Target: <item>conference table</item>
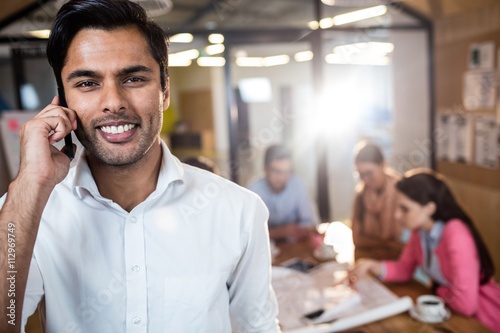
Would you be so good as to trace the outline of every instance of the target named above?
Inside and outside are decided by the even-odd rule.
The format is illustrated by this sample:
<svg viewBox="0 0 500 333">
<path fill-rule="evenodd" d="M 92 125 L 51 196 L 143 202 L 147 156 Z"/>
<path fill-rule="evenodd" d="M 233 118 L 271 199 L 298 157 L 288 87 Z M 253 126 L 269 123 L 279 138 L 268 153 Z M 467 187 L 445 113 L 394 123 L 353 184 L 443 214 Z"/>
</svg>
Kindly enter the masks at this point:
<svg viewBox="0 0 500 333">
<path fill-rule="evenodd" d="M 452 311 L 452 315 L 450 319 L 441 323 L 435 324 L 423 323 L 415 320 L 406 312 L 384 319 L 357 327 L 346 331 L 354 333 L 392 333 L 412 332 L 425 333 L 485 333 L 491 331 L 475 319 L 461 315 Z M 281 242 L 276 244 L 279 249 L 278 255 L 273 258 L 273 265 L 278 265 L 287 260 L 294 258 L 305 259 L 319 263 L 313 256 L 313 243 L 309 240 L 293 242 Z M 415 301 L 418 296 L 424 294 L 430 294 L 432 290 L 418 282 L 413 280 L 405 283 L 390 283 L 382 282 L 386 287 L 399 297 L 405 296 L 409 296 Z M 355 254 L 356 258 L 362 257 L 380 259 L 381 253 L 376 249 L 356 249 Z"/>
</svg>

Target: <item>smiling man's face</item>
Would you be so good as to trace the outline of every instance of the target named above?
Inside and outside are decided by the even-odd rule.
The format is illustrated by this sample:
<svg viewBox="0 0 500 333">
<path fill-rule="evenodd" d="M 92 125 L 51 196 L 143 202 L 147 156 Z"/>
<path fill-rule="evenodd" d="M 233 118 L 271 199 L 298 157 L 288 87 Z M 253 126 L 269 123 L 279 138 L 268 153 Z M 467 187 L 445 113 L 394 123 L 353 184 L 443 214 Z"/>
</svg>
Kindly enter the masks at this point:
<svg viewBox="0 0 500 333">
<path fill-rule="evenodd" d="M 84 29 L 76 34 L 68 49 L 66 61 L 61 74 L 68 106 L 78 114 L 78 127 L 75 132 L 82 145 L 101 163 L 117 166 L 134 164 L 147 154 L 155 143 L 159 143 L 159 133 L 161 129 L 163 110 L 168 107 L 169 86 L 164 92 L 161 87 L 159 66 L 151 54 L 146 40 L 136 27 L 127 27 L 107 31 L 99 29 Z"/>
</svg>

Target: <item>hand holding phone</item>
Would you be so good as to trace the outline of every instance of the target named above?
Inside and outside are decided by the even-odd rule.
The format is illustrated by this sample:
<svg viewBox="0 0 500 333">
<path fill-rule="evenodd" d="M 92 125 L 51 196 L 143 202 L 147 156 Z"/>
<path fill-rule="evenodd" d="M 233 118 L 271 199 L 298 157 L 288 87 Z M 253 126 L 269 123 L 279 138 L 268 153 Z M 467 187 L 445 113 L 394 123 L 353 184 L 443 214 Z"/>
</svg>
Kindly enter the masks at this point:
<svg viewBox="0 0 500 333">
<path fill-rule="evenodd" d="M 70 133 L 66 135 L 64 139 L 65 145 L 65 149 L 64 153 L 71 159 L 69 160 L 73 160 L 74 156 L 74 152 L 71 131 Z M 59 86 L 58 90 L 59 98 L 59 102 L 60 106 L 67 107 L 67 105 L 63 89 L 62 90 Z"/>
</svg>

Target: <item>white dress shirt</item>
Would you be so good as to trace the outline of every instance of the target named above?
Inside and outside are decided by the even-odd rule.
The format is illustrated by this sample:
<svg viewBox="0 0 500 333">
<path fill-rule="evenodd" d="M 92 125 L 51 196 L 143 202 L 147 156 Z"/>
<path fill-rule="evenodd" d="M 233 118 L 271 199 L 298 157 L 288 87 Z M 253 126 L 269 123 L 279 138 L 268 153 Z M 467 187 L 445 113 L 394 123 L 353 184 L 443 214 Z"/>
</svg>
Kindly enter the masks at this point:
<svg viewBox="0 0 500 333">
<path fill-rule="evenodd" d="M 80 333 L 167 332 L 171 333 L 280 332 L 277 323 L 277 304 L 270 282 L 270 257 L 267 227 L 268 212 L 258 196 L 227 180 L 206 171 L 180 163 L 162 142 L 163 160 L 156 190 L 129 213 L 112 201 L 100 195 L 85 158 L 80 154 L 65 180 L 56 186 L 43 213 L 31 263 L 22 315 L 24 325 L 43 296 L 45 303 L 45 325 L 47 333 Z M 5 195 L 0 201 L 1 206 L 5 200 Z"/>
</svg>

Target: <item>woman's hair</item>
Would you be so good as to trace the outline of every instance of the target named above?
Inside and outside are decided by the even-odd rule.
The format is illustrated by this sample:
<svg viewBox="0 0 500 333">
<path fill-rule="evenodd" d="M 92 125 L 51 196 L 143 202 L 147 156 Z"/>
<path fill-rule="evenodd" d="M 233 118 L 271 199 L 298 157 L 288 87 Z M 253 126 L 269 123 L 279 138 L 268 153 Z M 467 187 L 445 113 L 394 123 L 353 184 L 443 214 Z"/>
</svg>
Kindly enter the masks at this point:
<svg viewBox="0 0 500 333">
<path fill-rule="evenodd" d="M 168 49 L 166 33 L 148 17 L 144 9 L 136 3 L 126 0 L 72 0 L 61 7 L 53 24 L 47 47 L 47 58 L 53 69 L 58 86 L 62 88 L 62 82 L 61 73 L 66 61 L 67 52 L 72 40 L 81 29 L 101 29 L 109 31 L 114 29 L 126 27 L 136 27 L 142 33 L 148 44 L 152 56 L 160 66 L 160 78 L 162 89 L 165 90 L 168 76 Z"/>
<path fill-rule="evenodd" d="M 356 145 L 355 152 L 355 158 L 354 160 L 356 164 L 361 163 L 373 163 L 381 166 L 384 162 L 384 157 L 380 148 L 376 145 L 367 141 L 362 141 Z"/>
<path fill-rule="evenodd" d="M 435 221 L 441 221 L 445 223 L 453 219 L 459 219 L 468 227 L 473 237 L 478 252 L 480 263 L 480 283 L 485 284 L 494 275 L 494 265 L 487 248 L 469 216 L 464 211 L 454 197 L 451 191 L 444 181 L 441 175 L 428 169 L 416 169 L 410 171 L 396 184 L 396 188 L 403 194 L 412 200 L 422 205 L 432 202 L 436 204 L 436 209 L 432 217 Z"/>
</svg>

